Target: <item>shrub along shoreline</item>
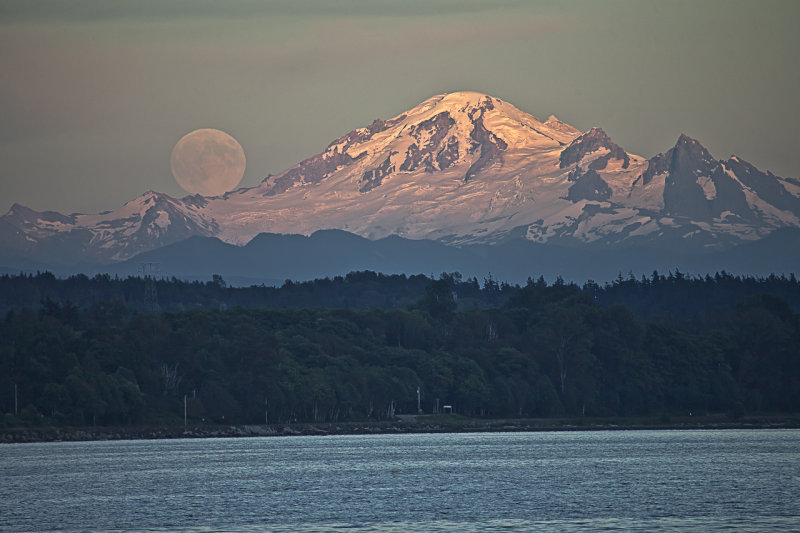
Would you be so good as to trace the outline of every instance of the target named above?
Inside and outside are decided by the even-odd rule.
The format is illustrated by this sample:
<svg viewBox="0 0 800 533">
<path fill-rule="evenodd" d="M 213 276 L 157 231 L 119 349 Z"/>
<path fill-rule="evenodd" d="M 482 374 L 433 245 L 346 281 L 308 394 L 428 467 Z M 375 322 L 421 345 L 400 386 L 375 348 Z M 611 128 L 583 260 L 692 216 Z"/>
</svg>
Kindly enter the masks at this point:
<svg viewBox="0 0 800 533">
<path fill-rule="evenodd" d="M 114 427 L 53 427 L 13 428 L 0 430 L 0 444 L 13 443 L 136 440 L 206 438 L 272 437 L 443 433 L 547 432 L 576 431 L 670 430 L 800 429 L 800 414 L 781 416 L 754 416 L 733 420 L 723 415 L 715 415 L 692 417 L 633 418 L 525 419 L 479 419 L 459 417 L 404 416 L 399 420 L 337 423 L 305 423 L 231 426 L 213 425 Z"/>
</svg>

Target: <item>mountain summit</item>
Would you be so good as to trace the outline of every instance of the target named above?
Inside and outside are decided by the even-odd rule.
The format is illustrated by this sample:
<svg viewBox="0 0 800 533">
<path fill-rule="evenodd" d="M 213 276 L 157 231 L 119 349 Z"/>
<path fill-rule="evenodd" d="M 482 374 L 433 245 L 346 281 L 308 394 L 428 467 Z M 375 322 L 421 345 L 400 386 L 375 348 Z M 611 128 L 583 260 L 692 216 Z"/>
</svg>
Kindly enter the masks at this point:
<svg viewBox="0 0 800 533">
<path fill-rule="evenodd" d="M 245 244 L 261 232 L 310 234 L 321 229 L 341 229 L 373 239 L 394 235 L 415 239 L 435 239 L 449 244 L 496 243 L 517 236 L 533 241 L 602 246 L 645 243 L 657 246 L 721 248 L 762 238 L 780 227 L 800 227 L 800 182 L 764 173 L 735 156 L 726 161 L 715 160 L 699 142 L 682 134 L 672 149 L 648 159 L 626 152 L 599 127 L 583 132 L 550 115 L 544 122 L 498 98 L 474 91 L 436 95 L 402 114 L 350 132 L 329 144 L 326 149 L 252 188 L 239 189 L 218 198 L 188 197 L 179 200 L 150 192 L 113 212 L 96 215 L 65 215 L 35 212 L 17 205 L 0 219 L 0 244 L 18 256 L 40 256 L 66 251 L 85 260 L 121 261 L 142 251 L 197 235 L 214 236 L 228 243 Z"/>
</svg>

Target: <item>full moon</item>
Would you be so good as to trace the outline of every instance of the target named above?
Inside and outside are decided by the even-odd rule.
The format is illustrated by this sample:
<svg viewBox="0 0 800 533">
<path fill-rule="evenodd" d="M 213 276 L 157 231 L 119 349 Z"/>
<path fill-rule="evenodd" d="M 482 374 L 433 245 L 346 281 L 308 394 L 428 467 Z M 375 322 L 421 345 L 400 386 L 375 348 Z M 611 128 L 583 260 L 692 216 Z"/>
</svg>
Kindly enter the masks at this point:
<svg viewBox="0 0 800 533">
<path fill-rule="evenodd" d="M 246 158 L 241 146 L 231 135 L 216 129 L 198 129 L 187 134 L 180 139 L 173 148 L 170 159 L 171 171 L 177 183 L 189 193 L 207 196 L 218 196 L 235 188 L 241 180 L 246 167 Z"/>
</svg>

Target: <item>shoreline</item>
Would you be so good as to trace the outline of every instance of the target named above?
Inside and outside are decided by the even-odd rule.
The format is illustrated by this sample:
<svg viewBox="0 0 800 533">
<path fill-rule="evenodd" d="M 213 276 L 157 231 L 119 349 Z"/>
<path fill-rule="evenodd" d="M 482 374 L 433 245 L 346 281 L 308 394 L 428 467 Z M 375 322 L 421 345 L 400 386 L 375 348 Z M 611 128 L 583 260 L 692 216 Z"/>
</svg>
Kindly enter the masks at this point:
<svg viewBox="0 0 800 533">
<path fill-rule="evenodd" d="M 681 430 L 772 429 L 800 429 L 800 415 L 772 415 L 745 417 L 734 421 L 723 416 L 686 417 L 661 421 L 650 418 L 542 419 L 473 419 L 404 415 L 393 421 L 335 422 L 224 426 L 220 425 L 170 425 L 118 427 L 45 427 L 0 429 L 0 444 L 8 443 L 61 442 L 203 438 L 268 437 L 442 433 L 482 433 L 505 432 Z"/>
</svg>

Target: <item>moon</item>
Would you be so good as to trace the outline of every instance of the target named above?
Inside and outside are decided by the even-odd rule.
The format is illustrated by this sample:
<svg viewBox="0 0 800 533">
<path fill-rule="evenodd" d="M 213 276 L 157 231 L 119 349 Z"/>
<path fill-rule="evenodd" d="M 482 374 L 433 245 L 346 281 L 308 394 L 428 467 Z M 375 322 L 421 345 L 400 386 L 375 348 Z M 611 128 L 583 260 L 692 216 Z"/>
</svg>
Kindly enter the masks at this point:
<svg viewBox="0 0 800 533">
<path fill-rule="evenodd" d="M 184 135 L 175 145 L 170 156 L 170 167 L 175 180 L 183 189 L 192 194 L 200 194 L 204 196 L 218 196 L 235 188 L 242 179 L 246 166 L 245 154 L 240 144 L 229 134 L 217 129 L 199 129 Z"/>
</svg>

